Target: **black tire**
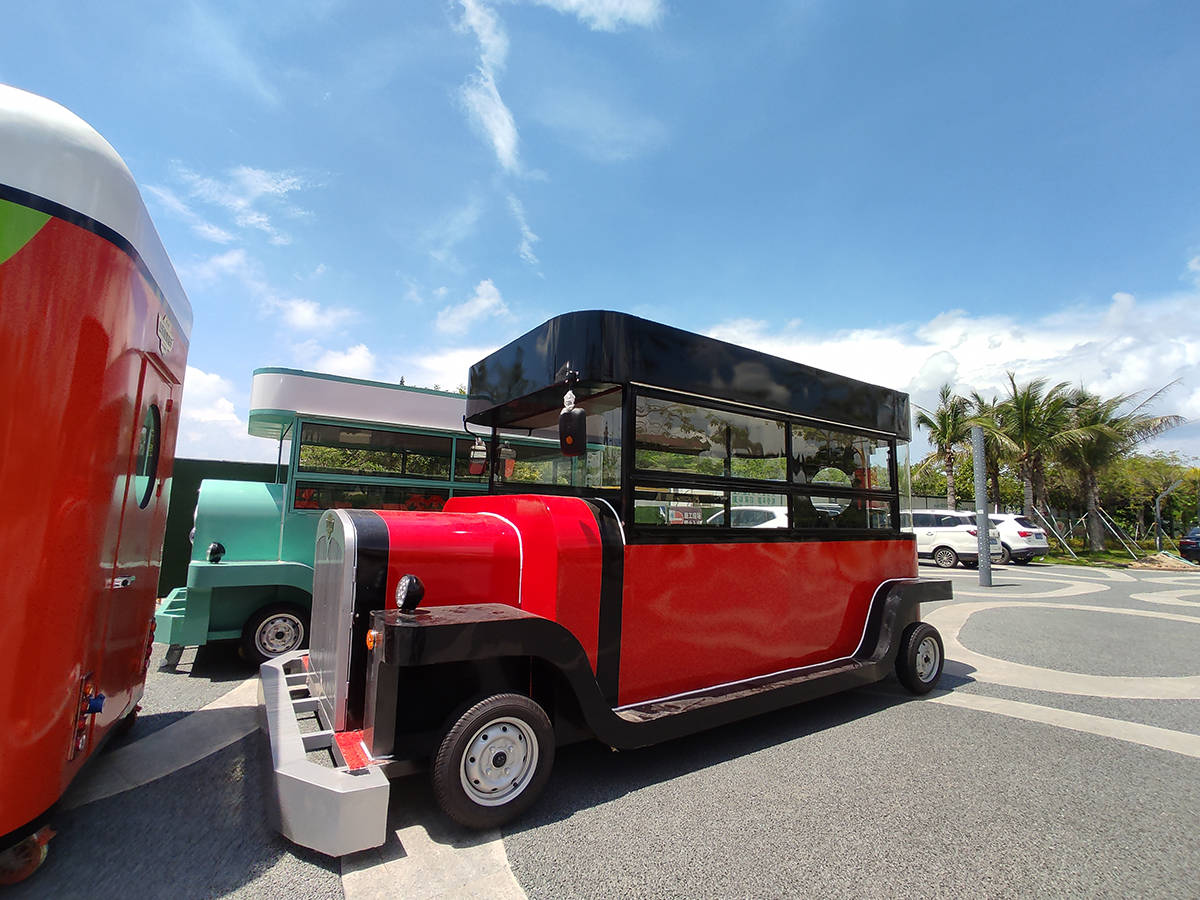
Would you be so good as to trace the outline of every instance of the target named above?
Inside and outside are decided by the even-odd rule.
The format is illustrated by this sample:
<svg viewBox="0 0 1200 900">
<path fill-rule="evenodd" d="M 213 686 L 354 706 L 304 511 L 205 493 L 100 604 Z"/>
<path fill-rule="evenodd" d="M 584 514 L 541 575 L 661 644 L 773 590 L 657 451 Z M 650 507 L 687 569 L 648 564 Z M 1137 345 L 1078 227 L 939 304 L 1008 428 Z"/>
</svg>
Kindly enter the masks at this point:
<svg viewBox="0 0 1200 900">
<path fill-rule="evenodd" d="M 1002 544 L 1002 548 L 999 562 L 1002 564 L 1008 564 L 1014 561 L 1011 554 L 1011 548 L 1006 544 Z"/>
<path fill-rule="evenodd" d="M 277 603 L 260 608 L 248 619 L 243 629 L 241 650 L 244 657 L 257 665 L 291 651 L 304 648 L 308 645 L 309 629 L 309 614 L 300 607 L 286 603 Z"/>
<path fill-rule="evenodd" d="M 958 564 L 959 560 L 958 554 L 951 547 L 943 546 L 936 547 L 932 554 L 933 560 L 938 567 L 945 568 L 953 568 Z"/>
<path fill-rule="evenodd" d="M 461 825 L 475 829 L 495 828 L 520 815 L 538 799 L 550 776 L 555 753 L 553 728 L 544 710 L 525 695 L 506 693 L 491 696 L 474 704 L 457 719 L 443 737 L 432 766 L 432 783 L 438 804 L 448 817 Z"/>
<path fill-rule="evenodd" d="M 131 710 L 116 723 L 112 727 L 110 733 L 113 738 L 120 738 L 130 733 L 136 724 L 140 706 L 136 706 Z"/>
<path fill-rule="evenodd" d="M 912 693 L 920 695 L 928 693 L 935 687 L 943 671 L 945 657 L 942 641 L 937 630 L 927 623 L 917 622 L 909 625 L 902 634 L 899 651 L 896 661 L 896 671 L 899 681 Z"/>
</svg>

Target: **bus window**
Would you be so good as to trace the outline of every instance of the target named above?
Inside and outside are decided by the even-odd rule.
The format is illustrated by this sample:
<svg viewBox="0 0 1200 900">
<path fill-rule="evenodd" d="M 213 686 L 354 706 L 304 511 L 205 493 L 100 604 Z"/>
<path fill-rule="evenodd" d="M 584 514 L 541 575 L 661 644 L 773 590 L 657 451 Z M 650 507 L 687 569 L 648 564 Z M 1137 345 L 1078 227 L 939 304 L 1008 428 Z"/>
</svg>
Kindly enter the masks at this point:
<svg viewBox="0 0 1200 900">
<path fill-rule="evenodd" d="M 527 429 L 531 438 L 543 441 L 523 441 L 501 436 L 497 456 L 499 460 L 496 483 L 500 485 L 541 485 L 599 489 L 620 487 L 621 451 L 622 391 L 603 384 L 600 390 L 576 387 L 577 405 L 585 410 L 588 436 L 586 455 L 576 457 L 563 457 L 558 440 L 558 408 L 506 424 L 506 429 Z"/>
<path fill-rule="evenodd" d="M 635 467 L 642 470 L 781 481 L 786 479 L 785 426 L 778 421 L 647 396 L 638 396 L 636 406 L 637 444 Z"/>
<path fill-rule="evenodd" d="M 324 474 L 396 477 L 449 481 L 452 439 L 444 436 L 400 432 L 344 425 L 322 424 L 307 422 L 301 428 L 301 442 L 299 450 L 299 471 Z"/>
<path fill-rule="evenodd" d="M 295 486 L 294 497 L 294 508 L 316 510 L 335 508 L 375 509 L 440 510 L 449 496 L 448 490 L 432 488 L 412 488 L 373 483 L 331 483 L 298 481 Z"/>
</svg>

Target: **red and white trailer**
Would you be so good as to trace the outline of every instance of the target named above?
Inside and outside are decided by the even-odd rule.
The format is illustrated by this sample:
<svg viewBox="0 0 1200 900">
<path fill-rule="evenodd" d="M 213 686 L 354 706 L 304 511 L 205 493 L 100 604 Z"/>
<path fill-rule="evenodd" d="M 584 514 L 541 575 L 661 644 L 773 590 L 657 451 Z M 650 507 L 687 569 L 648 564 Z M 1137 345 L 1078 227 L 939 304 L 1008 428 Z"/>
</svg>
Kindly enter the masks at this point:
<svg viewBox="0 0 1200 900">
<path fill-rule="evenodd" d="M 131 173 L 113 148 L 82 119 L 50 100 L 0 84 L 0 397 L 0 481 L 8 495 L 8 511 L 0 520 L 0 551 L 8 561 L 0 603 L 0 849 L 0 882 L 26 876 L 44 859 L 50 811 L 74 777 L 114 728 L 132 721 L 143 689 L 153 634 L 152 625 L 182 384 L 192 321 L 189 303 L 151 222 Z"/>
<path fill-rule="evenodd" d="M 893 672 L 915 694 L 932 690 L 943 670 L 942 644 L 936 630 L 920 620 L 920 603 L 951 598 L 949 582 L 918 579 L 914 536 L 900 529 L 901 451 L 911 432 L 907 395 L 623 314 L 580 311 L 557 316 L 471 368 L 466 421 L 488 429 L 489 496 L 452 498 L 441 512 L 328 510 L 317 529 L 311 649 L 263 664 L 261 701 L 275 767 L 274 799 L 285 836 L 333 856 L 378 845 L 385 840 L 389 775 L 427 766 L 442 810 L 462 825 L 493 828 L 525 810 L 545 786 L 558 744 L 595 738 L 619 749 L 640 747 L 888 677 Z M 324 767 L 307 755 L 325 746 L 338 766 Z M 298 717 L 314 713 L 321 726 L 302 734 Z M 528 435 L 529 447 L 505 438 L 506 432 Z"/>
</svg>

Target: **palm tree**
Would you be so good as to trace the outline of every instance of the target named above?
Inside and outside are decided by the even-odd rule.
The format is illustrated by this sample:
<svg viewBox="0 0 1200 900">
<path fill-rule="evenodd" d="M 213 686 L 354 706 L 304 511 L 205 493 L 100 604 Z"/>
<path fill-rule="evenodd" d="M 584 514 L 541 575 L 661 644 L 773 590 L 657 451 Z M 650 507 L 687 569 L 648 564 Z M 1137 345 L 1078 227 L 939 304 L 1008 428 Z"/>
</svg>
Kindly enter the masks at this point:
<svg viewBox="0 0 1200 900">
<path fill-rule="evenodd" d="M 929 431 L 929 438 L 934 447 L 934 452 L 917 466 L 919 470 L 936 461 L 943 465 L 947 482 L 947 507 L 954 510 L 956 501 L 954 475 L 955 451 L 969 439 L 969 430 L 967 401 L 954 394 L 950 384 L 946 383 L 940 387 L 938 407 L 931 412 L 920 407 L 916 420 L 917 427 Z"/>
<path fill-rule="evenodd" d="M 1137 400 L 1138 394 L 1127 394 L 1105 399 L 1080 388 L 1072 399 L 1072 423 L 1074 430 L 1087 433 L 1086 440 L 1063 447 L 1059 458 L 1079 473 L 1084 489 L 1087 509 L 1089 551 L 1105 550 L 1106 537 L 1099 510 L 1100 501 L 1098 478 L 1103 469 L 1123 456 L 1138 444 L 1183 423 L 1186 419 L 1177 415 L 1154 416 L 1146 413 L 1144 409 L 1172 385 L 1167 385 L 1123 413 L 1121 408 Z"/>
<path fill-rule="evenodd" d="M 1035 505 L 1044 509 L 1046 493 L 1044 467 L 1047 457 L 1064 447 L 1083 441 L 1087 435 L 1073 428 L 1070 414 L 1073 396 L 1065 381 L 1047 389 L 1045 379 L 1036 379 L 1022 386 L 1017 386 L 1014 373 L 1008 371 L 1010 394 L 997 404 L 996 410 L 1000 426 L 996 436 L 1001 445 L 1015 462 L 1024 488 L 1023 513 L 1030 516 Z"/>
</svg>

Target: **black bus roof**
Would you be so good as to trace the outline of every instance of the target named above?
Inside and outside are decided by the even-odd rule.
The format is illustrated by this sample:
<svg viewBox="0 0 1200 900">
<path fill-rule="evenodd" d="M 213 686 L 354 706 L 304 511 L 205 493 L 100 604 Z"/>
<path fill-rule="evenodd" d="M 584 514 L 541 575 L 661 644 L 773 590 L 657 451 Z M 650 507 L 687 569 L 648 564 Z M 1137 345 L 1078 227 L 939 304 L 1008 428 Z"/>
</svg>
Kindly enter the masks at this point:
<svg viewBox="0 0 1200 900">
<path fill-rule="evenodd" d="M 499 427 L 559 407 L 572 372 L 582 387 L 637 384 L 885 433 L 907 441 L 911 436 L 909 399 L 907 394 L 624 313 L 598 310 L 571 312 L 554 317 L 471 366 L 468 385 L 467 420 L 476 424 Z"/>
</svg>

